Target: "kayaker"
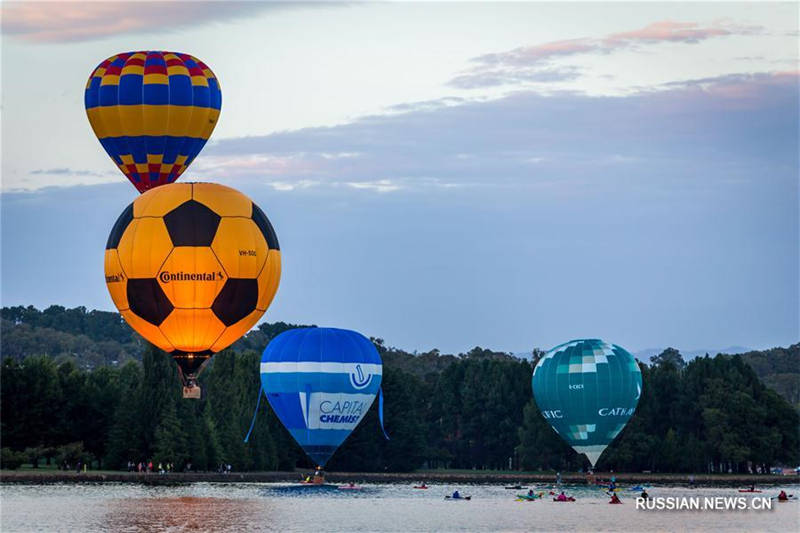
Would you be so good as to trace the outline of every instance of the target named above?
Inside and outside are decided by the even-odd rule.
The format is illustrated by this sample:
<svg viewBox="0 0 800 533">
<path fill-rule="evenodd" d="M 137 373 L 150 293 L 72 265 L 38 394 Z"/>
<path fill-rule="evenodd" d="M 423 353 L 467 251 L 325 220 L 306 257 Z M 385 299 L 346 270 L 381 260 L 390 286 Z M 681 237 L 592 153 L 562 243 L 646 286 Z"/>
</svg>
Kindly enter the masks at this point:
<svg viewBox="0 0 800 533">
<path fill-rule="evenodd" d="M 419 488 L 423 489 L 427 489 L 428 488 L 425 482 L 421 482 L 423 483 L 420 485 L 419 484 Z"/>
<path fill-rule="evenodd" d="M 557 496 L 556 500 L 559 501 L 567 501 L 568 499 L 565 494 L 564 491 L 560 491 L 562 492 Z"/>
<path fill-rule="evenodd" d="M 754 484 L 751 484 L 750 488 L 749 489 L 750 492 L 755 492 L 755 489 Z"/>
<path fill-rule="evenodd" d="M 452 498 L 455 499 L 459 499 L 461 498 L 460 494 L 458 490 L 455 490 L 452 495 Z"/>
<path fill-rule="evenodd" d="M 649 496 L 646 490 L 643 490 L 640 496 L 643 499 L 648 499 L 649 497 Z"/>
<path fill-rule="evenodd" d="M 611 480 L 608 487 L 608 490 L 613 492 L 616 488 L 616 486 L 614 481 L 612 478 L 612 482 Z"/>
<path fill-rule="evenodd" d="M 528 493 L 528 497 L 533 497 L 534 495 L 534 491 L 531 489 L 529 489 Z"/>
<path fill-rule="evenodd" d="M 788 496 L 784 490 L 781 490 L 777 498 L 780 501 L 788 501 Z"/>
<path fill-rule="evenodd" d="M 620 504 L 622 503 L 616 493 L 612 493 L 611 499 L 609 503 L 614 504 Z"/>
</svg>

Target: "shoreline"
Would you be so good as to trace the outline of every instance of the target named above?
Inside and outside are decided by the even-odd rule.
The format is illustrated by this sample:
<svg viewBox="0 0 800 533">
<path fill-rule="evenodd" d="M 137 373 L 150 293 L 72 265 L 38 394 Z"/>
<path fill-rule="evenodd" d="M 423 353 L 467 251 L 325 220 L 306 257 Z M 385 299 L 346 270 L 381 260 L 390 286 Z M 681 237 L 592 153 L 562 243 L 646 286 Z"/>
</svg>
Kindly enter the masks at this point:
<svg viewBox="0 0 800 533">
<path fill-rule="evenodd" d="M 82 473 L 44 470 L 40 472 L 0 471 L 0 484 L 104 483 L 130 483 L 148 485 L 177 485 L 206 482 L 215 483 L 244 483 L 297 482 L 307 471 L 281 472 L 234 472 L 229 474 L 192 472 L 163 474 L 151 473 L 100 471 Z M 364 483 L 417 483 L 423 481 L 427 483 L 522 484 L 555 484 L 555 474 L 517 473 L 486 473 L 462 471 L 421 471 L 406 473 L 382 473 L 328 472 L 325 479 L 331 483 L 359 482 Z M 800 485 L 800 475 L 694 474 L 695 487 L 757 486 Z M 662 485 L 682 485 L 688 487 L 688 474 L 600 473 L 595 474 L 596 481 L 607 480 L 613 475 L 620 485 L 630 484 L 655 483 Z M 586 484 L 585 475 L 580 473 L 566 473 L 561 476 L 563 484 Z"/>
</svg>

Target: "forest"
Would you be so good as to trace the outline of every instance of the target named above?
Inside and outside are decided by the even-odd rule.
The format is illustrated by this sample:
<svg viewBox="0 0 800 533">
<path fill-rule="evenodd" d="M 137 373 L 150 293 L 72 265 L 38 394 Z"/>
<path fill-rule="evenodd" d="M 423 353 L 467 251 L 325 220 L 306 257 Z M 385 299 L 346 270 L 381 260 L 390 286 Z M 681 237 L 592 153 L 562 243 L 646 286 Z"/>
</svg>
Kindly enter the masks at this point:
<svg viewBox="0 0 800 533">
<path fill-rule="evenodd" d="M 258 369 L 261 351 L 274 336 L 297 325 L 263 323 L 227 350 L 216 355 L 200 380 L 206 391 L 205 400 L 182 400 L 175 364 L 168 355 L 147 344 L 114 313 L 53 306 L 42 311 L 29 307 L 2 308 L 2 367 L 0 401 L 3 468 L 15 468 L 24 462 L 36 466 L 87 463 L 98 469 L 125 469 L 128 461 L 170 462 L 177 470 L 214 471 L 224 462 L 237 471 L 289 470 L 312 466 L 263 400 L 250 442 L 244 443 L 260 388 Z M 329 471 L 411 471 L 422 468 L 579 471 L 589 463 L 567 446 L 542 418 L 531 395 L 531 372 L 541 350 L 532 350 L 532 361 L 478 347 L 458 355 L 441 354 L 436 350 L 416 355 L 386 345 L 381 338 L 372 339 L 384 362 L 385 424 L 391 440 L 385 440 L 378 426 L 377 403 L 328 464 Z M 635 415 L 600 459 L 598 470 L 672 472 L 739 472 L 800 464 L 800 419 L 797 408 L 797 379 L 800 374 L 800 343 L 789 347 L 738 355 L 717 354 L 685 362 L 680 353 L 668 347 L 648 364 L 640 363 L 644 390 Z M 777 374 L 782 395 L 769 387 Z"/>
</svg>

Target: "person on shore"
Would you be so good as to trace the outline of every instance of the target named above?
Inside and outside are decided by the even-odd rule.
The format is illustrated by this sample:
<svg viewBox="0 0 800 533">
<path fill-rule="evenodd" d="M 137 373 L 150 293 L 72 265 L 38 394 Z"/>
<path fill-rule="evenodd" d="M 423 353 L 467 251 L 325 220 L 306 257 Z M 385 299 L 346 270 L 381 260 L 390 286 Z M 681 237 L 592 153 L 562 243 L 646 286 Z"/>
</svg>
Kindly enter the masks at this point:
<svg viewBox="0 0 800 533">
<path fill-rule="evenodd" d="M 153 463 L 151 459 L 148 464 L 147 471 L 149 472 L 153 472 Z"/>
<path fill-rule="evenodd" d="M 560 472 L 557 472 L 556 477 L 556 483 L 557 485 L 561 485 L 562 481 Z"/>
<path fill-rule="evenodd" d="M 616 493 L 612 493 L 610 502 L 608 503 L 613 504 L 620 504 L 622 503 L 620 499 Z"/>
<path fill-rule="evenodd" d="M 691 488 L 695 488 L 695 478 L 693 474 L 692 474 L 690 475 L 689 476 L 689 487 Z"/>
<path fill-rule="evenodd" d="M 80 473 L 82 465 L 81 461 L 79 460 L 76 465 L 76 473 Z"/>
</svg>

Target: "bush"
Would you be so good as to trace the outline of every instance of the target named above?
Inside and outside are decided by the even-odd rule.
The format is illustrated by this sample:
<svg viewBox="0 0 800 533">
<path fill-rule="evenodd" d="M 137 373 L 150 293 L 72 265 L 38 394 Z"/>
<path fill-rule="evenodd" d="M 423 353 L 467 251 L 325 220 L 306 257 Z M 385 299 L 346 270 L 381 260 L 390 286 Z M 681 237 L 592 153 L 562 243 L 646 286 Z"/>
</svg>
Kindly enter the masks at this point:
<svg viewBox="0 0 800 533">
<path fill-rule="evenodd" d="M 75 442 L 61 446 L 56 449 L 56 462 L 60 469 L 65 463 L 71 468 L 74 468 L 79 460 L 85 464 L 87 461 L 87 454 L 83 448 L 83 442 Z"/>
<path fill-rule="evenodd" d="M 27 461 L 27 453 L 15 451 L 5 447 L 0 450 L 0 469 L 16 470 Z"/>
</svg>

